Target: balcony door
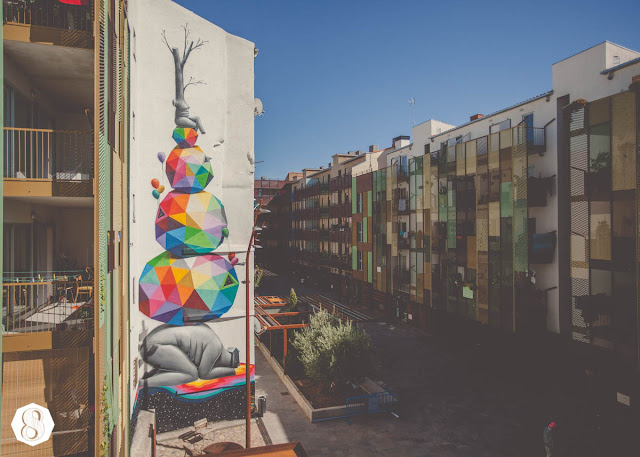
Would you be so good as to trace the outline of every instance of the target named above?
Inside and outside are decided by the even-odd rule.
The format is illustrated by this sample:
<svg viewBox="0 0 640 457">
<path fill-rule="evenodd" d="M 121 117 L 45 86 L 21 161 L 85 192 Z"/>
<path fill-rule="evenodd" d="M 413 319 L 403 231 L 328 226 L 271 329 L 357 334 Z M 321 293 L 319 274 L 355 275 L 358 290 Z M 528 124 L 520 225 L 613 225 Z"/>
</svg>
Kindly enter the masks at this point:
<svg viewBox="0 0 640 457">
<path fill-rule="evenodd" d="M 526 125 L 527 129 L 527 141 L 529 144 L 533 144 L 533 140 L 534 130 L 533 131 L 534 123 L 534 113 L 530 113 L 528 114 L 523 115 L 523 123 Z"/>
<path fill-rule="evenodd" d="M 4 224 L 3 255 L 3 267 L 4 281 L 23 280 L 37 278 L 39 274 L 44 277 L 48 276 L 52 267 L 52 260 L 51 229 L 47 224 L 27 223 L 17 223 L 15 224 Z"/>
</svg>

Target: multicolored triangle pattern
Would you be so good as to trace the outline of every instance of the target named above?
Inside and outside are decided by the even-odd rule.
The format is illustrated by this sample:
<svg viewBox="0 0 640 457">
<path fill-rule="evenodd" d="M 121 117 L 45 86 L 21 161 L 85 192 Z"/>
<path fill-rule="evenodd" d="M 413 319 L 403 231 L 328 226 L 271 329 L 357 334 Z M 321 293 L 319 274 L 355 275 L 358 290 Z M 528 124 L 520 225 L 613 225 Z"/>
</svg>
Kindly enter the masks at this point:
<svg viewBox="0 0 640 457">
<path fill-rule="evenodd" d="M 156 229 L 156 239 L 162 247 L 176 256 L 187 256 L 205 254 L 209 253 L 216 249 L 224 240 L 223 229 L 227 227 L 227 222 L 224 207 L 218 198 L 207 192 L 201 192 L 190 194 L 172 191 L 160 203 L 155 223 Z"/>
<path fill-rule="evenodd" d="M 193 147 L 197 141 L 198 135 L 195 129 L 189 128 L 176 128 L 173 132 L 173 138 L 180 148 L 186 148 Z"/>
<path fill-rule="evenodd" d="M 213 254 L 207 254 L 194 257 L 179 258 L 168 252 L 163 252 L 148 262 L 145 266 L 139 281 L 139 308 L 142 313 L 151 318 L 172 325 L 195 325 L 221 317 L 231 308 L 235 299 L 239 284 L 234 267 L 223 257 Z"/>
<path fill-rule="evenodd" d="M 186 193 L 196 193 L 204 190 L 211 181 L 213 177 L 213 173 L 210 161 L 199 147 L 194 145 L 193 147 L 185 148 L 178 147 L 173 149 L 166 161 L 166 174 L 170 184 L 173 189 Z"/>
</svg>

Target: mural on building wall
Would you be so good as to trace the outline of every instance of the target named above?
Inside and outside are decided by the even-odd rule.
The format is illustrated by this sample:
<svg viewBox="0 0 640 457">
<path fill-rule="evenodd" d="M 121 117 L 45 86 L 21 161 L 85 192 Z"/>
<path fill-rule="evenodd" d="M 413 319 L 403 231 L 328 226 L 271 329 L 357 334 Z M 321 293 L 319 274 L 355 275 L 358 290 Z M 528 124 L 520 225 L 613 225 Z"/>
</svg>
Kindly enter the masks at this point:
<svg viewBox="0 0 640 457">
<path fill-rule="evenodd" d="M 229 235 L 224 207 L 221 200 L 204 190 L 214 177 L 210 159 L 197 144 L 198 134 L 205 134 L 200 117 L 191 115 L 185 97 L 185 88 L 205 83 L 191 78 L 185 84 L 184 71 L 185 65 L 192 52 L 203 47 L 207 41 L 190 39 L 188 29 L 184 26 L 184 47 L 182 51 L 170 45 L 163 31 L 162 39 L 172 53 L 175 71 L 175 128 L 171 135 L 177 146 L 167 155 L 158 152 L 158 159 L 164 164 L 169 186 L 173 189 L 159 203 L 155 223 L 155 238 L 164 251 L 146 263 L 139 281 L 139 311 L 157 323 L 149 326 L 152 330 L 141 337 L 139 353 L 147 368 L 141 376 L 136 404 L 142 403 L 143 409 L 155 409 L 159 432 L 185 427 L 206 416 L 209 421 L 242 417 L 244 393 L 239 387 L 245 383 L 246 367 L 241 363 L 238 348 L 226 346 L 216 331 L 216 325 L 222 325 L 225 319 L 221 319 L 232 307 L 238 290 L 239 282 L 234 266 L 238 262 L 232 252 L 226 258 L 213 253 Z M 153 198 L 159 199 L 164 188 L 156 178 L 151 181 Z"/>
</svg>

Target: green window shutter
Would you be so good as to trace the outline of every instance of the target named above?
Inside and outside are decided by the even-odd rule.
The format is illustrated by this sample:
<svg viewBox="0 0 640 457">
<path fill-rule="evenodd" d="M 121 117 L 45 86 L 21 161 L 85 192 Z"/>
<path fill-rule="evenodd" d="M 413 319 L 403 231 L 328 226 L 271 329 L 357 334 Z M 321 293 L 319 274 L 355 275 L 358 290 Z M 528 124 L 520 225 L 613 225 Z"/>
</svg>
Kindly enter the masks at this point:
<svg viewBox="0 0 640 457">
<path fill-rule="evenodd" d="M 372 252 L 368 252 L 367 254 L 368 264 L 368 282 L 371 283 L 372 283 Z"/>
<path fill-rule="evenodd" d="M 357 269 L 357 248 L 358 247 L 354 246 L 352 248 L 352 270 L 356 271 Z"/>
<path fill-rule="evenodd" d="M 357 210 L 357 194 L 356 179 L 354 176 L 352 179 L 352 190 L 351 194 L 352 206 L 352 214 L 356 214 Z"/>
<path fill-rule="evenodd" d="M 368 228 L 367 230 L 368 224 L 367 217 L 363 217 L 363 223 L 362 221 L 363 229 L 363 233 L 362 242 L 368 243 Z"/>
<path fill-rule="evenodd" d="M 367 214 L 370 218 L 372 215 L 372 191 L 368 191 L 367 194 L 367 207 L 368 209 Z"/>
</svg>

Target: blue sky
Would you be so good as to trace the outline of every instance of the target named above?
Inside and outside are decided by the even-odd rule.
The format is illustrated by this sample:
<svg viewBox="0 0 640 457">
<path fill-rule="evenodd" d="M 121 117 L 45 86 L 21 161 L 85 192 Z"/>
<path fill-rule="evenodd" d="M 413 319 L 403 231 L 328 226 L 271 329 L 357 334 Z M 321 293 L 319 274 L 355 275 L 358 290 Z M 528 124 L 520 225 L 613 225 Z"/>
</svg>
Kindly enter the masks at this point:
<svg viewBox="0 0 640 457">
<path fill-rule="evenodd" d="M 255 66 L 255 95 L 263 101 L 266 113 L 255 122 L 255 159 L 265 161 L 256 165 L 256 176 L 283 177 L 287 172 L 326 165 L 334 154 L 358 149 L 365 150 L 372 144 L 389 147 L 394 136 L 411 134 L 413 115 L 407 99 L 416 98 L 416 123 L 433 118 L 456 125 L 468 121 L 469 116 L 476 113 L 489 113 L 551 89 L 551 64 L 605 40 L 640 51 L 640 1 L 565 0 L 526 2 L 454 1 L 438 2 L 399 0 L 386 1 L 368 0 L 175 0 L 228 32 L 255 42 L 260 51 Z"/>
</svg>

